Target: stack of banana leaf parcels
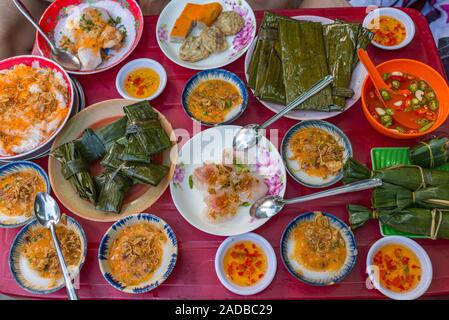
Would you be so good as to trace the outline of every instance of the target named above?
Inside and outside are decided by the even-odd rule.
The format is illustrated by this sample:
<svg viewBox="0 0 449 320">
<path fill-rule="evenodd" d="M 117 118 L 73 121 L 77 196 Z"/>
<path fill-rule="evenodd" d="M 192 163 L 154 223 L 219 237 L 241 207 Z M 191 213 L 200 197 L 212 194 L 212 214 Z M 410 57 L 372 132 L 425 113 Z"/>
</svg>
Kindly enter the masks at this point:
<svg viewBox="0 0 449 320">
<path fill-rule="evenodd" d="M 265 12 L 263 20 L 259 30 L 257 42 L 248 68 L 249 80 L 249 86 L 254 90 L 254 94 L 261 99 L 283 105 L 287 104 L 303 93 L 324 76 L 331 74 L 335 77 L 334 83 L 298 106 L 296 109 L 320 111 L 344 111 L 346 99 L 350 98 L 355 94 L 349 87 L 353 71 L 358 61 L 356 52 L 358 48 L 366 49 L 372 38 L 372 33 L 358 23 L 349 23 L 338 19 L 334 23 L 323 25 L 319 22 L 301 21 L 269 12 Z"/>
<path fill-rule="evenodd" d="M 355 204 L 348 205 L 350 227 L 356 229 L 372 219 L 378 219 L 384 225 L 404 233 L 428 237 L 434 239 L 449 239 L 449 191 L 448 150 L 446 148 L 449 138 L 437 138 L 428 142 L 420 143 L 409 150 L 410 165 L 394 166 L 372 171 L 352 158 L 347 161 L 344 167 L 344 182 L 348 183 L 369 178 L 378 178 L 383 181 L 383 185 L 372 192 L 371 208 Z M 439 164 L 438 168 L 429 165 Z M 417 164 L 428 164 L 424 167 Z"/>
<path fill-rule="evenodd" d="M 155 163 L 151 160 L 163 151 L 171 147 L 171 141 L 160 123 L 159 115 L 151 106 L 147 100 L 124 107 L 125 116 L 100 129 L 95 131 L 89 128 L 85 130 L 80 138 L 63 144 L 50 154 L 61 163 L 63 176 L 74 186 L 78 195 L 94 204 L 98 210 L 119 213 L 121 209 L 125 195 L 133 185 L 139 183 L 157 186 L 163 178 L 167 176 L 169 168 L 163 165 Z M 90 171 L 90 165 L 98 160 L 105 169 L 100 175 L 94 177 Z"/>
</svg>

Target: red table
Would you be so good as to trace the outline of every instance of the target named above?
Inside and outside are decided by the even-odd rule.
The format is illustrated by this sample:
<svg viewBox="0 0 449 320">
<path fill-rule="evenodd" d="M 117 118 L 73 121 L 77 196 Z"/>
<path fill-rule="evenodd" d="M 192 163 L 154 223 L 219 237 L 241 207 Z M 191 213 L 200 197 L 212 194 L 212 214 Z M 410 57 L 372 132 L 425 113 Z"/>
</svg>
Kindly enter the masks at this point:
<svg viewBox="0 0 449 320">
<path fill-rule="evenodd" d="M 278 266 L 276 275 L 272 283 L 265 291 L 250 297 L 244 297 L 233 294 L 223 287 L 215 274 L 214 263 L 215 252 L 224 238 L 210 235 L 196 229 L 184 220 L 173 204 L 168 188 L 157 203 L 146 211 L 159 216 L 168 222 L 175 232 L 179 242 L 179 257 L 174 271 L 166 282 L 151 292 L 139 295 L 124 294 L 111 287 L 101 275 L 97 260 L 97 251 L 101 238 L 111 224 L 87 221 L 71 214 L 83 225 L 88 241 L 88 252 L 86 262 L 79 276 L 80 288 L 78 292 L 81 299 L 228 299 L 236 298 L 251 299 L 323 299 L 346 298 L 383 298 L 376 290 L 369 290 L 366 285 L 365 261 L 370 245 L 380 237 L 377 220 L 355 231 L 358 248 L 358 260 L 352 273 L 341 283 L 327 287 L 314 287 L 300 282 L 288 273 L 282 264 L 279 254 L 279 242 L 283 230 L 294 217 L 308 210 L 321 210 L 329 212 L 347 221 L 346 203 L 370 204 L 369 191 L 342 197 L 336 197 L 299 206 L 290 206 L 256 231 L 272 244 L 277 254 Z M 166 58 L 159 48 L 155 36 L 156 16 L 147 16 L 145 20 L 144 34 L 137 48 L 126 61 L 144 57 L 155 59 L 162 63 L 168 73 L 168 82 L 165 91 L 151 103 L 170 120 L 174 128 L 183 128 L 192 132 L 192 122 L 181 109 L 181 92 L 187 80 L 196 72 L 176 65 Z M 362 112 L 360 101 L 348 111 L 329 120 L 341 128 L 352 142 L 355 158 L 366 164 L 370 164 L 370 151 L 372 147 L 407 146 L 415 141 L 394 140 L 380 135 L 369 125 Z M 377 63 L 396 58 L 408 58 L 421 60 L 444 74 L 443 67 L 425 18 L 416 10 L 406 9 L 416 24 L 416 33 L 413 42 L 401 50 L 391 51 L 382 50 L 371 46 L 368 51 Z M 419 240 L 433 261 L 434 279 L 427 295 L 449 295 L 449 241 Z M 31 295 L 17 286 L 11 275 L 8 265 L 9 248 L 19 229 L 1 229 L 0 234 L 0 292 L 7 295 L 58 299 L 67 297 L 64 289 L 48 296 Z M 115 88 L 115 76 L 121 66 L 96 75 L 77 77 L 83 86 L 89 105 L 99 101 L 120 97 Z M 353 21 L 362 21 L 365 14 L 365 8 L 329 9 L 278 11 L 285 15 L 316 15 Z M 257 122 L 269 118 L 273 113 L 261 105 L 251 94 L 247 112 L 235 123 L 241 125 Z M 289 177 L 286 196 L 291 197 L 309 193 L 314 191 L 298 184 Z M 279 129 L 279 140 L 296 121 L 284 118 L 273 125 Z M 244 56 L 225 68 L 244 78 Z M 35 161 L 47 169 L 47 158 Z M 259 23 L 264 12 L 257 12 L 256 16 Z M 448 122 L 443 129 L 448 131 Z"/>
</svg>

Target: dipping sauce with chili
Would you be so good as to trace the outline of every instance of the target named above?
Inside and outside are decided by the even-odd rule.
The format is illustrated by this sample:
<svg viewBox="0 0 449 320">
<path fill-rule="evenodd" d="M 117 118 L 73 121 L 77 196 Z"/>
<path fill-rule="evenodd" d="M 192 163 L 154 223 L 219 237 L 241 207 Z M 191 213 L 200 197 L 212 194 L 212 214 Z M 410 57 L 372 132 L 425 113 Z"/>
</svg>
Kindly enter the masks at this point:
<svg viewBox="0 0 449 320">
<path fill-rule="evenodd" d="M 379 19 L 375 18 L 369 24 L 368 28 L 374 35 L 373 41 L 374 41 L 381 45 L 388 46 L 394 46 L 398 45 L 403 42 L 406 37 L 406 29 L 403 23 L 399 20 L 389 16 L 380 16 Z"/>
<path fill-rule="evenodd" d="M 414 252 L 405 246 L 397 244 L 387 244 L 377 251 L 373 259 L 373 265 L 379 268 L 378 276 L 380 284 L 387 289 L 397 293 L 404 293 L 412 290 L 417 286 L 421 279 L 421 275 L 422 271 L 420 261 Z"/>
<path fill-rule="evenodd" d="M 160 76 L 156 71 L 151 68 L 147 67 L 141 67 L 143 68 L 138 68 L 130 72 L 126 77 L 124 83 L 124 89 L 126 93 L 130 96 L 135 98 L 142 99 L 147 98 L 151 96 L 156 92 L 160 85 Z"/>
<path fill-rule="evenodd" d="M 427 131 L 431 129 L 438 117 L 439 109 L 439 101 L 433 88 L 424 80 L 418 76 L 399 71 L 395 71 L 390 73 L 383 73 L 382 76 L 385 82 L 393 92 L 402 94 L 404 99 L 394 102 L 392 108 L 385 108 L 381 99 L 388 101 L 391 97 L 388 91 L 381 91 L 379 95 L 373 87 L 367 92 L 366 99 L 367 105 L 373 118 L 388 129 L 395 130 L 401 133 L 410 134 Z"/>
<path fill-rule="evenodd" d="M 226 252 L 223 260 L 224 270 L 227 278 L 233 283 L 240 286 L 251 286 L 259 282 L 265 275 L 267 271 L 267 258 L 265 253 L 261 247 L 251 241 L 241 241 L 231 246 Z"/>
</svg>

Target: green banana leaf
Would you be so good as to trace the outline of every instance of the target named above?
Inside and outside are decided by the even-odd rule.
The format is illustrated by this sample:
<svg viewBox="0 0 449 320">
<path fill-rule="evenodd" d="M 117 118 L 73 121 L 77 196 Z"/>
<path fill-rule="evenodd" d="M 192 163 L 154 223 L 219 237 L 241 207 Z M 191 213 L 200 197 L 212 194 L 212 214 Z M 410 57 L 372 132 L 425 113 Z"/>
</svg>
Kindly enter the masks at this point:
<svg viewBox="0 0 449 320">
<path fill-rule="evenodd" d="M 118 170 L 118 172 L 127 177 L 131 178 L 135 182 L 157 186 L 161 180 L 167 176 L 169 168 L 165 166 L 151 163 L 131 162 L 119 160 L 123 152 L 125 147 L 122 145 L 114 143 L 105 157 L 101 162 L 102 166 L 106 167 L 110 170 L 114 171 Z"/>
<path fill-rule="evenodd" d="M 123 204 L 123 200 L 125 195 L 133 184 L 133 180 L 117 172 L 105 171 L 99 178 L 102 182 L 102 187 L 99 195 L 98 200 L 96 207 L 97 210 L 118 213 L 120 212 Z"/>
<path fill-rule="evenodd" d="M 306 91 L 319 80 L 329 74 L 329 70 L 327 65 L 326 54 L 321 23 L 315 22 L 301 21 L 279 20 L 279 32 L 283 72 L 286 95 L 286 105 Z M 333 110 L 332 89 L 328 86 L 298 106 L 297 109 L 305 110 L 328 111 Z"/>
<path fill-rule="evenodd" d="M 94 204 L 97 202 L 97 191 L 95 183 L 92 177 L 87 163 L 82 156 L 78 148 L 79 144 L 75 141 L 71 141 L 60 146 L 49 154 L 61 163 L 63 177 L 71 183 L 80 197 L 89 201 Z"/>
</svg>

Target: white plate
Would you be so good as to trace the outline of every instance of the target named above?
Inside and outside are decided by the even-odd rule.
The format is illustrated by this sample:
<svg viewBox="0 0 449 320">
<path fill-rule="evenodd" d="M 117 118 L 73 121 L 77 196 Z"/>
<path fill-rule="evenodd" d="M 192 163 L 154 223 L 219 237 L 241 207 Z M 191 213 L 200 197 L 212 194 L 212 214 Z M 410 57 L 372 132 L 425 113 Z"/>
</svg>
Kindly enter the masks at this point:
<svg viewBox="0 0 449 320">
<path fill-rule="evenodd" d="M 305 110 L 294 110 L 288 113 L 285 117 L 297 120 L 312 120 L 327 119 L 338 115 L 349 109 L 351 107 L 359 100 L 363 82 L 367 75 L 367 72 L 360 62 L 359 62 L 353 72 L 349 87 L 354 91 L 354 95 L 351 99 L 347 99 L 344 111 L 332 112 L 309 111 Z M 335 22 L 332 19 L 319 16 L 301 15 L 303 16 L 294 16 L 293 19 L 316 22 L 320 22 L 325 25 Z M 245 58 L 245 75 L 247 82 L 249 78 L 248 70 L 250 61 L 257 41 L 257 36 L 249 48 Z M 276 113 L 277 113 L 286 107 L 283 105 L 262 100 L 256 97 L 265 107 Z M 250 90 L 254 93 L 254 90 Z"/>
<path fill-rule="evenodd" d="M 240 207 L 235 217 L 225 222 L 215 224 L 209 221 L 203 211 L 205 204 L 203 200 L 204 194 L 194 187 L 190 187 L 189 181 L 194 169 L 203 165 L 205 161 L 220 163 L 223 159 L 223 149 L 232 150 L 233 137 L 241 127 L 232 125 L 227 125 L 210 128 L 199 133 L 192 138 L 182 147 L 173 179 L 170 183 L 171 194 L 176 207 L 183 217 L 193 226 L 200 230 L 213 235 L 226 236 L 238 235 L 252 231 L 264 224 L 268 219 L 255 220 L 249 216 L 249 206 Z M 286 170 L 281 157 L 276 148 L 264 136 L 259 145 L 247 150 L 247 163 L 256 164 L 258 168 L 258 174 L 264 178 L 269 189 L 268 193 L 283 196 L 286 188 Z"/>
<path fill-rule="evenodd" d="M 156 36 L 159 46 L 166 56 L 172 61 L 177 64 L 190 69 L 203 70 L 222 67 L 235 61 L 247 51 L 255 37 L 256 31 L 256 20 L 253 11 L 248 3 L 244 0 L 217 0 L 223 7 L 223 11 L 235 11 L 241 15 L 245 21 L 245 26 L 237 35 L 226 37 L 229 48 L 223 52 L 219 53 L 214 53 L 205 59 L 192 63 L 181 60 L 178 56 L 178 54 L 181 43 L 170 43 L 169 34 L 176 20 L 183 10 L 187 2 L 183 0 L 171 0 L 161 13 L 157 22 L 156 31 Z M 189 3 L 203 4 L 213 2 L 210 0 L 191 0 Z M 200 31 L 196 26 L 190 34 L 198 35 Z"/>
<path fill-rule="evenodd" d="M 215 258 L 215 271 L 221 283 L 230 291 L 240 295 L 252 295 L 261 292 L 269 286 L 275 275 L 277 267 L 277 262 L 275 253 L 272 246 L 270 244 L 266 239 L 259 235 L 254 233 L 248 233 L 242 235 L 228 238 L 222 242 L 217 251 Z M 255 284 L 251 286 L 240 286 L 233 283 L 227 278 L 223 265 L 223 261 L 227 251 L 232 245 L 243 241 L 251 241 L 260 247 L 264 253 L 267 259 L 267 269 L 264 276 Z"/>
</svg>

